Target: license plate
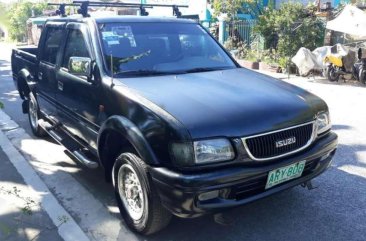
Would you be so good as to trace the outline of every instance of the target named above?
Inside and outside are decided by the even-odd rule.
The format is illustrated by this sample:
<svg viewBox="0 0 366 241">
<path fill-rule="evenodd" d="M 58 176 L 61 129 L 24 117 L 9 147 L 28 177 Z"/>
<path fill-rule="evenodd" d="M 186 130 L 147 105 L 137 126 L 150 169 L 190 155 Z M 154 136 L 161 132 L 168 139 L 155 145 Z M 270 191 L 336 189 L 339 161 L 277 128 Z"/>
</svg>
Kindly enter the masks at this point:
<svg viewBox="0 0 366 241">
<path fill-rule="evenodd" d="M 287 166 L 270 171 L 267 178 L 267 182 L 265 188 L 266 189 L 270 188 L 274 186 L 287 181 L 301 176 L 305 166 L 306 161 L 305 160 Z"/>
</svg>

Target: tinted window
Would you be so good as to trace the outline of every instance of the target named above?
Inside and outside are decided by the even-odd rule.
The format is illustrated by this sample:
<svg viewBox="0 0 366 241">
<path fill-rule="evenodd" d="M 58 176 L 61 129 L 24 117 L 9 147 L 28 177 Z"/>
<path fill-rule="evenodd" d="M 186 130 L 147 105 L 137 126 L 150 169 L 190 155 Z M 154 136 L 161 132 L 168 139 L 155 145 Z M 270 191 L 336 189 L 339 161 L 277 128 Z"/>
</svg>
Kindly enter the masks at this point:
<svg viewBox="0 0 366 241">
<path fill-rule="evenodd" d="M 59 28 L 48 28 L 47 33 L 46 39 L 42 56 L 41 60 L 52 64 L 56 64 L 57 54 L 58 51 L 60 47 L 63 34 L 63 30 Z"/>
<path fill-rule="evenodd" d="M 88 51 L 82 32 L 79 30 L 75 30 L 73 29 L 69 31 L 69 33 L 63 59 L 62 66 L 63 67 L 68 68 L 68 65 L 70 57 L 90 57 Z"/>
<path fill-rule="evenodd" d="M 109 71 L 112 65 L 114 73 L 119 74 L 126 74 L 127 72 L 142 71 L 150 73 L 153 71 L 166 72 L 181 72 L 204 68 L 207 69 L 214 69 L 235 68 L 235 65 L 231 59 L 202 27 L 196 24 L 176 23 L 147 23 L 110 23 L 100 24 L 99 28 L 103 46 L 104 55 L 107 65 Z"/>
</svg>

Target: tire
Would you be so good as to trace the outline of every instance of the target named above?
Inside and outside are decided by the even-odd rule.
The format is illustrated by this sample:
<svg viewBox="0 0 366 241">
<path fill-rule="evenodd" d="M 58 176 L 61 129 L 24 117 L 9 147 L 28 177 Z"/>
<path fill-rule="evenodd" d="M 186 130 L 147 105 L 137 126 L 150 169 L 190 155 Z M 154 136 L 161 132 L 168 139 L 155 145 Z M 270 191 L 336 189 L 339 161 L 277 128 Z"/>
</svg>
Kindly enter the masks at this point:
<svg viewBox="0 0 366 241">
<path fill-rule="evenodd" d="M 362 68 L 359 69 L 359 73 L 358 80 L 363 84 L 365 84 L 366 82 L 365 78 L 365 74 L 366 70 L 365 70 Z"/>
<path fill-rule="evenodd" d="M 149 174 L 145 163 L 138 157 L 134 154 L 130 153 L 122 153 L 116 160 L 112 171 L 112 175 L 116 198 L 122 216 L 129 227 L 136 232 L 144 235 L 148 235 L 157 232 L 167 226 L 171 220 L 172 214 L 162 206 L 160 198 Z M 133 198 L 135 203 L 131 205 L 128 202 L 132 200 L 131 196 L 136 196 Z M 128 183 L 130 187 L 126 189 L 126 183 Z M 138 183 L 134 177 L 133 176 L 137 177 Z M 127 180 L 135 180 L 132 182 Z M 131 207 L 133 205 L 135 209 Z"/>
<path fill-rule="evenodd" d="M 326 72 L 327 73 L 327 77 L 329 81 L 334 82 L 339 80 L 340 75 L 337 72 L 336 74 L 336 70 L 333 66 L 329 66 Z"/>
<path fill-rule="evenodd" d="M 32 92 L 29 94 L 28 105 L 28 117 L 31 128 L 32 131 L 34 135 L 38 137 L 42 137 L 46 135 L 46 132 L 39 126 L 38 121 L 39 120 L 41 115 L 39 109 L 37 101 Z"/>
</svg>

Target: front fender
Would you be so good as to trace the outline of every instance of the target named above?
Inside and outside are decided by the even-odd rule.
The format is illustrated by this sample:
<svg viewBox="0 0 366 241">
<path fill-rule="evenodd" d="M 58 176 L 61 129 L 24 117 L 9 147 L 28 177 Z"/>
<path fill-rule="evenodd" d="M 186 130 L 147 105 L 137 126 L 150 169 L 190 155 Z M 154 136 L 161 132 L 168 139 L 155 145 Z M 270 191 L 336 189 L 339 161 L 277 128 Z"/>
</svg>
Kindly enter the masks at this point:
<svg viewBox="0 0 366 241">
<path fill-rule="evenodd" d="M 133 146 L 137 152 L 140 157 L 148 164 L 152 165 L 156 165 L 159 163 L 150 145 L 147 141 L 144 136 L 136 125 L 126 118 L 118 115 L 114 115 L 107 119 L 101 127 L 99 132 L 98 139 L 98 155 L 101 156 L 100 153 L 102 146 L 105 141 L 106 135 L 109 131 L 113 131 L 117 132 L 129 141 Z"/>
</svg>

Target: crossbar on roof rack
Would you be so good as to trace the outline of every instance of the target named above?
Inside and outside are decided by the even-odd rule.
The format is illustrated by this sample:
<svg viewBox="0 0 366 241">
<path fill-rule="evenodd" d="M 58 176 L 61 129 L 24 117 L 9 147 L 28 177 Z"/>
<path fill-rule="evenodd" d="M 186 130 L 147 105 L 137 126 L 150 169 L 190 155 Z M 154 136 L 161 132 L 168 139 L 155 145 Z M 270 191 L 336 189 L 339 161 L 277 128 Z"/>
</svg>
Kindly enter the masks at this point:
<svg viewBox="0 0 366 241">
<path fill-rule="evenodd" d="M 142 6 L 147 7 L 171 7 L 169 8 L 175 7 L 182 8 L 186 8 L 189 6 L 187 5 L 183 5 L 165 4 L 146 4 L 130 3 L 112 2 L 102 2 L 88 1 L 74 0 L 72 4 L 76 4 L 89 3 L 89 6 L 110 6 L 121 7 L 128 6 L 126 7 L 133 6 L 138 7 L 142 5 Z"/>
<path fill-rule="evenodd" d="M 173 9 L 173 15 L 179 17 L 182 15 L 179 9 L 180 8 L 186 8 L 189 6 L 187 5 L 173 5 L 169 4 L 165 5 L 161 4 L 137 4 L 131 3 L 109 2 L 105 2 L 85 1 L 75 0 L 73 1 L 74 7 L 76 3 L 80 5 L 79 13 L 86 17 L 90 16 L 88 13 L 88 8 L 89 6 L 94 7 L 121 7 L 138 8 L 140 9 L 140 13 L 143 17 L 148 15 L 148 13 L 145 8 L 162 7 L 169 7 Z"/>
</svg>

